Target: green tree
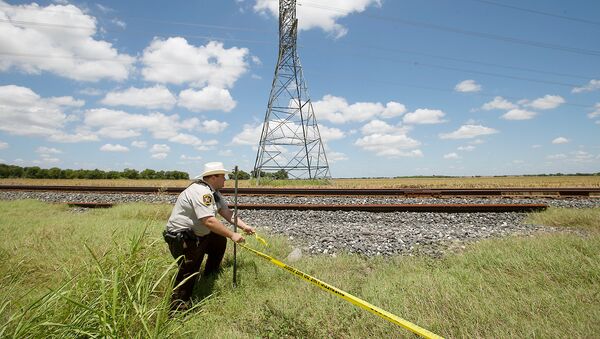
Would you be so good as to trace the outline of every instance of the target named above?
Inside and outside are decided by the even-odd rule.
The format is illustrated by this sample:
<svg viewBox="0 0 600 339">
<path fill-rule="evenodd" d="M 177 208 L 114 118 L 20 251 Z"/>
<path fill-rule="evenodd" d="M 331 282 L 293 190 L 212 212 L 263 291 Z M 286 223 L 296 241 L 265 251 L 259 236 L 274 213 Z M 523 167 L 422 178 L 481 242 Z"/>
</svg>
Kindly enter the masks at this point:
<svg viewBox="0 0 600 339">
<path fill-rule="evenodd" d="M 279 180 L 288 179 L 288 173 L 284 170 L 282 169 L 274 173 L 274 178 Z"/>
<path fill-rule="evenodd" d="M 238 170 L 238 180 L 247 180 L 251 178 L 250 174 L 242 170 Z M 229 174 L 229 179 L 234 180 L 235 180 L 235 172 L 234 174 L 233 172 Z"/>
<path fill-rule="evenodd" d="M 132 179 L 138 179 L 139 177 L 139 172 L 136 170 L 127 168 L 123 170 L 123 174 L 121 175 L 125 178 Z"/>
<path fill-rule="evenodd" d="M 38 177 L 41 170 L 41 168 L 37 166 L 32 166 L 34 167 L 25 167 L 24 170 L 24 177 L 27 178 L 36 178 Z"/>
<path fill-rule="evenodd" d="M 106 179 L 117 179 L 121 178 L 121 173 L 117 171 L 110 171 L 106 173 Z"/>
<path fill-rule="evenodd" d="M 151 169 L 146 169 L 139 173 L 139 178 L 142 179 L 155 179 L 156 171 L 155 171 Z"/>
<path fill-rule="evenodd" d="M 59 179 L 61 176 L 61 169 L 57 167 L 53 167 L 49 169 L 47 173 L 48 173 L 48 178 L 55 179 Z"/>
</svg>

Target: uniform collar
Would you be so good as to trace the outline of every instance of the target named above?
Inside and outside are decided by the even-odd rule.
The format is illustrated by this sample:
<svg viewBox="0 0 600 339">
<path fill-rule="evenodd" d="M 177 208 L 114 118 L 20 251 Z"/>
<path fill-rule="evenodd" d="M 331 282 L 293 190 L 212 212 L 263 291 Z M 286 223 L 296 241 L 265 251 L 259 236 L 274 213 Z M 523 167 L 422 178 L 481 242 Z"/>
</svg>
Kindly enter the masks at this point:
<svg viewBox="0 0 600 339">
<path fill-rule="evenodd" d="M 210 189 L 214 194 L 215 190 L 209 183 L 208 183 L 201 179 L 197 180 L 196 179 L 195 183 L 202 184 L 210 188 Z"/>
</svg>

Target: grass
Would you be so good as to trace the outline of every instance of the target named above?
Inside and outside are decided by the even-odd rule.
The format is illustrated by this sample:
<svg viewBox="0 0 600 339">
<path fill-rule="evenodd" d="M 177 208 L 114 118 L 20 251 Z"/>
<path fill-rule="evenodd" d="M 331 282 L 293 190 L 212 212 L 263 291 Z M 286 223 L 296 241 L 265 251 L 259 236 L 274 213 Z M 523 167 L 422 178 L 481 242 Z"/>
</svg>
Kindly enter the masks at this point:
<svg viewBox="0 0 600 339">
<path fill-rule="evenodd" d="M 564 176 L 528 176 L 484 177 L 462 177 L 440 178 L 430 177 L 420 178 L 387 178 L 353 179 L 307 180 L 287 180 L 261 179 L 260 186 L 269 187 L 296 187 L 300 188 L 309 187 L 344 188 L 483 188 L 522 187 L 575 187 L 600 188 L 600 176 Z M 0 185 L 67 185 L 90 186 L 140 186 L 163 187 L 186 187 L 190 181 L 186 180 L 130 180 L 126 179 L 108 180 L 88 180 L 78 179 L 74 180 L 56 179 L 0 179 Z M 257 187 L 256 180 L 241 180 L 237 183 L 239 187 Z M 234 187 L 234 180 L 228 180 L 225 187 Z"/>
<path fill-rule="evenodd" d="M 167 304 L 174 267 L 160 234 L 171 207 L 167 205 L 129 204 L 77 214 L 64 206 L 31 201 L 0 201 L 0 230 L 4 236 L 0 251 L 0 337 L 184 337 L 229 338 L 330 337 L 343 338 L 366 337 L 412 337 L 411 333 L 319 289 L 242 249 L 238 249 L 238 288 L 232 288 L 232 252 L 230 243 L 224 262 L 224 270 L 210 290 L 196 289 L 196 307 L 188 313 L 167 317 Z M 570 233 L 540 234 L 534 237 L 513 237 L 484 241 L 468 246 L 464 251 L 438 259 L 423 257 L 382 257 L 368 258 L 346 254 L 334 258 L 326 256 L 305 257 L 291 265 L 301 270 L 418 325 L 447 337 L 600 337 L 600 239 L 600 208 L 582 211 L 584 216 L 573 225 L 572 220 L 580 211 L 553 209 L 530 216 L 529 222 L 587 229 L 586 237 Z M 262 235 L 268 239 L 269 247 L 263 250 L 282 260 L 292 249 L 285 238 Z M 261 248 L 254 240 L 248 239 L 249 245 Z"/>
<path fill-rule="evenodd" d="M 600 208 L 575 209 L 559 208 L 549 208 L 547 211 L 531 214 L 528 219 L 528 223 L 540 224 L 550 226 L 584 229 L 593 232 L 600 232 Z"/>
</svg>

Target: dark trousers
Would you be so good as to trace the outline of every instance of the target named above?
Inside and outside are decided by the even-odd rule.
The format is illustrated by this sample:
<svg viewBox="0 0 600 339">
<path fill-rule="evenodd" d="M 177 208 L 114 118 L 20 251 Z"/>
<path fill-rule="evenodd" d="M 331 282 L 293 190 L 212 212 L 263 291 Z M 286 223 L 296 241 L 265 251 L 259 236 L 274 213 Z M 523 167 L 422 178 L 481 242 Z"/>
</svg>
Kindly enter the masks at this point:
<svg viewBox="0 0 600 339">
<path fill-rule="evenodd" d="M 179 267 L 174 286 L 178 285 L 188 277 L 195 273 L 198 273 L 205 255 L 208 255 L 203 274 L 203 278 L 218 272 L 226 249 L 227 239 L 223 236 L 212 232 L 205 236 L 194 239 L 184 239 L 183 254 L 184 257 L 179 259 Z M 195 275 L 173 291 L 172 300 L 178 300 L 187 301 L 191 298 L 195 283 L 198 279 L 198 274 Z M 174 259 L 182 255 L 172 248 L 172 244 L 168 244 Z"/>
</svg>

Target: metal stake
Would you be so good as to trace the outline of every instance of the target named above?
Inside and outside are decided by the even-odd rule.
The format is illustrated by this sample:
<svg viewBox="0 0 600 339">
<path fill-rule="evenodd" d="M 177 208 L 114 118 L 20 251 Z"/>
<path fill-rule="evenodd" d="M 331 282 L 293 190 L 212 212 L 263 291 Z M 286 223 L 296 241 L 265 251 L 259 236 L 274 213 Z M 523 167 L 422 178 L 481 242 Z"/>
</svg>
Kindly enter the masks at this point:
<svg viewBox="0 0 600 339">
<path fill-rule="evenodd" d="M 238 201 L 237 202 L 238 194 L 238 166 L 236 165 L 234 169 L 235 180 L 234 197 L 234 232 L 236 232 L 237 234 L 238 217 L 237 213 Z M 234 258 L 233 263 L 233 288 L 237 287 L 236 272 L 237 274 L 237 263 L 236 259 L 237 249 L 237 243 L 234 242 L 233 253 Z"/>
</svg>

